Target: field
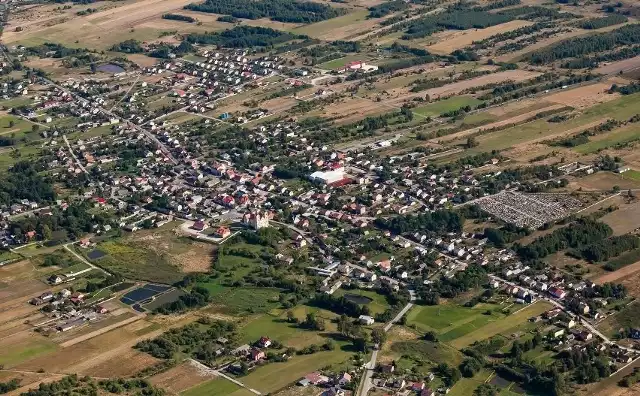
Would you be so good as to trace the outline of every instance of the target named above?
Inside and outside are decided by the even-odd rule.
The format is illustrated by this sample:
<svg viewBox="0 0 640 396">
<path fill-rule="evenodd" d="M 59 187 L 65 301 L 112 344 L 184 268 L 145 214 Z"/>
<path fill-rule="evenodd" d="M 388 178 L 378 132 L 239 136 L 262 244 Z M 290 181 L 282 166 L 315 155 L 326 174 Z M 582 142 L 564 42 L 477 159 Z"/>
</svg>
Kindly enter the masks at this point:
<svg viewBox="0 0 640 396">
<path fill-rule="evenodd" d="M 625 178 L 623 174 L 619 174 L 611 172 L 603 172 L 601 171 L 578 179 L 571 183 L 572 187 L 578 188 L 582 188 L 583 191 L 610 191 L 616 184 L 622 190 L 640 188 L 640 182 L 630 178 Z"/>
<path fill-rule="evenodd" d="M 454 96 L 449 98 L 412 109 L 413 113 L 421 115 L 425 117 L 434 117 L 439 116 L 443 113 L 451 111 L 454 111 L 466 106 L 474 106 L 482 102 L 479 100 L 469 96 Z"/>
<path fill-rule="evenodd" d="M 189 361 L 185 361 L 177 366 L 159 374 L 157 374 L 149 378 L 150 382 L 155 385 L 161 387 L 174 394 L 175 394 L 187 391 L 194 392 L 199 389 L 201 384 L 203 385 L 212 378 L 215 378 L 212 374 L 199 370 L 193 365 Z"/>
<path fill-rule="evenodd" d="M 511 31 L 522 27 L 531 25 L 533 23 L 526 21 L 515 20 L 509 22 L 482 29 L 473 29 L 458 31 L 447 30 L 447 31 L 433 35 L 432 37 L 437 39 L 437 43 L 426 47 L 431 53 L 448 54 L 455 50 L 464 48 L 470 45 L 475 41 L 479 41 L 500 33 Z"/>
<path fill-rule="evenodd" d="M 345 15 L 290 30 L 294 33 L 307 35 L 313 38 L 325 40 L 342 40 L 361 33 L 374 27 L 378 22 L 374 19 L 367 19 L 368 10 L 353 11 Z"/>
<path fill-rule="evenodd" d="M 366 298 L 371 300 L 369 303 L 365 304 L 371 311 L 373 315 L 383 312 L 390 307 L 386 300 L 386 297 L 373 291 L 357 289 L 350 290 L 340 289 L 334 294 L 337 296 L 341 296 L 347 294 L 358 296 L 362 296 Z"/>
<path fill-rule="evenodd" d="M 186 396 L 227 396 L 243 388 L 225 379 L 220 378 L 220 379 L 211 380 L 181 392 L 181 395 Z"/>
<path fill-rule="evenodd" d="M 627 329 L 631 327 L 636 327 L 640 318 L 640 303 L 636 302 L 633 302 L 614 315 L 607 318 L 597 326 L 598 330 L 607 335 L 613 336 L 618 333 L 619 329 Z"/>
<path fill-rule="evenodd" d="M 600 219 L 602 221 L 610 226 L 613 230 L 615 235 L 620 235 L 625 234 L 634 230 L 640 226 L 638 219 L 640 219 L 640 202 L 635 202 L 633 203 L 620 205 L 619 209 L 607 214 Z"/>
<path fill-rule="evenodd" d="M 317 65 L 318 68 L 332 70 L 342 67 L 348 63 L 354 61 L 366 61 L 366 56 L 358 54 L 353 54 L 355 55 L 350 55 L 336 59 Z"/>
<path fill-rule="evenodd" d="M 636 125 L 630 125 L 596 137 L 592 138 L 590 142 L 575 147 L 574 150 L 582 154 L 588 154 L 595 153 L 601 150 L 613 147 L 619 144 L 623 144 L 640 139 L 640 127 Z"/>
<path fill-rule="evenodd" d="M 527 306 L 513 314 L 508 315 L 504 319 L 489 323 L 485 326 L 481 328 L 456 339 L 449 344 L 459 349 L 472 344 L 477 341 L 483 340 L 491 337 L 495 335 L 500 334 L 507 336 L 513 333 L 520 331 L 527 326 L 529 318 L 540 315 L 554 306 L 544 301 L 539 301 L 531 305 Z"/>
</svg>

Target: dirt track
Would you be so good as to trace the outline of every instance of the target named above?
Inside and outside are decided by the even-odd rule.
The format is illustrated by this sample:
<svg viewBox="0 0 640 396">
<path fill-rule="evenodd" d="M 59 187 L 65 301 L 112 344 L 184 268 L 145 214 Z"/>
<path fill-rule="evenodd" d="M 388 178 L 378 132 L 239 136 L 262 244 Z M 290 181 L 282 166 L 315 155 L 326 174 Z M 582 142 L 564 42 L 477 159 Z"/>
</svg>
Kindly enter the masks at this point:
<svg viewBox="0 0 640 396">
<path fill-rule="evenodd" d="M 626 277 L 632 275 L 640 270 L 640 261 L 622 268 L 613 272 L 608 273 L 596 279 L 595 278 L 595 283 L 601 284 L 606 283 L 614 282 Z"/>
</svg>

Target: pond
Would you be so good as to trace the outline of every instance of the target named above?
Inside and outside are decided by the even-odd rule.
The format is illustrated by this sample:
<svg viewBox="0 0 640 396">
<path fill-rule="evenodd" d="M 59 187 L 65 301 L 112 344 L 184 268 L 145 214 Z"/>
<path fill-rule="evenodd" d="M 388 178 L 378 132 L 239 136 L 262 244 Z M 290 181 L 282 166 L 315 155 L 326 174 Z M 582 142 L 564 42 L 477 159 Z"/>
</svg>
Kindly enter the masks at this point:
<svg viewBox="0 0 640 396">
<path fill-rule="evenodd" d="M 125 72 L 125 69 L 118 65 L 114 64 L 104 64 L 97 67 L 97 71 L 116 74 L 119 73 Z"/>
<path fill-rule="evenodd" d="M 93 250 L 87 254 L 87 257 L 91 260 L 97 260 L 106 256 L 107 256 L 107 253 L 97 249 L 95 249 Z"/>
<path fill-rule="evenodd" d="M 370 298 L 362 295 L 350 294 L 349 293 L 344 295 L 344 297 L 346 300 L 357 304 L 364 305 L 371 303 L 373 300 Z"/>
</svg>

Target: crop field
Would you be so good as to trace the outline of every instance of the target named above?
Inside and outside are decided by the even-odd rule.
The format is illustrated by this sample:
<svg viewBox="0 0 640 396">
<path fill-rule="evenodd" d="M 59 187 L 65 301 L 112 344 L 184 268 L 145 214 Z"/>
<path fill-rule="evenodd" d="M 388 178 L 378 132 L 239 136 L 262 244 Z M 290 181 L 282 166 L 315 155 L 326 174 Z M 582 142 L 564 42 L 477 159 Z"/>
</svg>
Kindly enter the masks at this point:
<svg viewBox="0 0 640 396">
<path fill-rule="evenodd" d="M 474 106 L 483 102 L 470 96 L 454 96 L 449 98 L 418 107 L 412 109 L 412 112 L 426 117 L 429 116 L 434 117 L 439 116 L 443 113 L 456 110 L 466 106 Z"/>
<path fill-rule="evenodd" d="M 376 19 L 367 19 L 369 12 L 366 10 L 357 10 L 341 16 L 291 30 L 294 33 L 307 35 L 314 38 L 331 41 L 332 40 L 343 40 L 355 35 L 359 34 L 376 26 L 378 22 Z"/>
<path fill-rule="evenodd" d="M 473 29 L 458 31 L 453 30 L 448 30 L 444 32 L 435 34 L 431 37 L 437 39 L 437 43 L 426 47 L 430 52 L 440 54 L 449 54 L 455 50 L 464 48 L 476 42 L 498 34 L 514 30 L 522 27 L 531 25 L 531 22 L 518 20 L 508 22 L 482 29 Z"/>
<path fill-rule="evenodd" d="M 611 86 L 611 83 L 602 82 L 600 83 L 590 84 L 574 88 L 565 89 L 551 95 L 545 96 L 545 100 L 553 103 L 557 103 L 579 109 L 587 108 L 597 104 L 607 102 L 621 97 L 617 94 L 607 93 Z"/>
<path fill-rule="evenodd" d="M 41 356 L 49 355 L 58 349 L 57 345 L 51 341 L 39 335 L 28 332 L 22 332 L 3 339 L 0 342 L 1 351 L 0 356 L 0 365 L 7 367 L 15 367 L 22 363 Z"/>
<path fill-rule="evenodd" d="M 507 316 L 500 320 L 488 323 L 487 325 L 454 340 L 450 344 L 459 349 L 472 344 L 477 341 L 483 340 L 491 337 L 495 335 L 500 334 L 507 336 L 518 331 L 521 331 L 528 326 L 528 319 L 534 316 L 537 316 L 554 307 L 551 304 L 544 301 L 539 301 L 531 305 L 525 307 L 517 312 Z"/>
</svg>

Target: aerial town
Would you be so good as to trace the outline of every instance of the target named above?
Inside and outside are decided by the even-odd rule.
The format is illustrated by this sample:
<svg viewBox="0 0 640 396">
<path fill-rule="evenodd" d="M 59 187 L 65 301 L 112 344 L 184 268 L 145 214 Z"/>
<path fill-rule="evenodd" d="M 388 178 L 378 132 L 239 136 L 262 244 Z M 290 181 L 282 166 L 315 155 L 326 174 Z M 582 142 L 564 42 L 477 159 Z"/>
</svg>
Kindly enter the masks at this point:
<svg viewBox="0 0 640 396">
<path fill-rule="evenodd" d="M 640 7 L 636 2 L 511 0 L 90 0 L 1 2 L 0 81 L 0 394 L 34 396 L 78 395 L 173 396 L 414 396 L 640 395 Z"/>
</svg>

